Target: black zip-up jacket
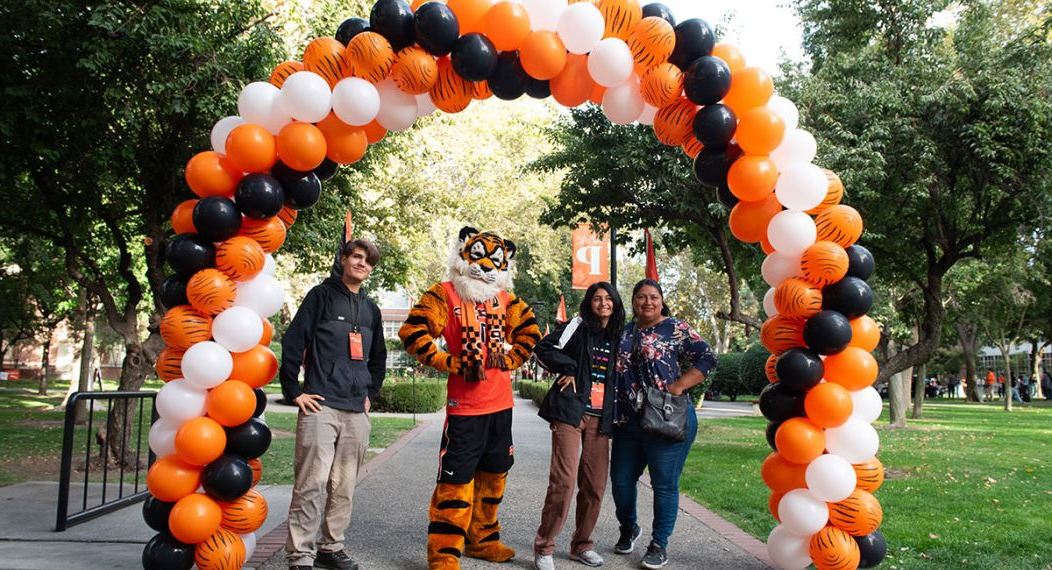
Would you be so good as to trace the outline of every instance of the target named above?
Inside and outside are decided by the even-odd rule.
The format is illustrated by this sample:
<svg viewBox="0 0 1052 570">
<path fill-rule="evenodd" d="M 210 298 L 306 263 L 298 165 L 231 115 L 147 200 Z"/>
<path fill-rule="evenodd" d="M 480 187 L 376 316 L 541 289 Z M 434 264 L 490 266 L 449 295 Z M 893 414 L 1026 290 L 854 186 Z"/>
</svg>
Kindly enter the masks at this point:
<svg viewBox="0 0 1052 570">
<path fill-rule="evenodd" d="M 340 279 L 330 277 L 307 294 L 282 339 L 282 352 L 280 380 L 284 397 L 290 401 L 305 392 L 325 397 L 321 404 L 337 409 L 364 413 L 364 403 L 367 395 L 374 403 L 385 378 L 387 353 L 384 340 L 381 314 L 377 305 L 364 294 L 364 290 L 358 294 L 351 293 Z M 356 322 L 361 337 L 365 360 L 351 360 L 349 333 L 355 332 Z M 302 364 L 305 368 L 305 380 L 302 389 L 299 382 L 299 371 Z"/>
<path fill-rule="evenodd" d="M 580 316 L 559 326 L 536 345 L 534 350 L 540 364 L 547 370 L 555 374 L 575 377 L 576 391 L 562 390 L 554 383 L 539 413 L 550 421 L 557 421 L 575 426 L 579 425 L 583 417 L 585 406 L 590 398 L 592 384 L 590 371 L 593 345 L 601 337 L 590 332 Z M 612 382 L 616 360 L 617 339 L 610 341 L 612 353 L 606 376 L 603 407 L 600 422 L 600 431 L 605 434 L 611 434 L 613 430 L 614 387 Z"/>
</svg>

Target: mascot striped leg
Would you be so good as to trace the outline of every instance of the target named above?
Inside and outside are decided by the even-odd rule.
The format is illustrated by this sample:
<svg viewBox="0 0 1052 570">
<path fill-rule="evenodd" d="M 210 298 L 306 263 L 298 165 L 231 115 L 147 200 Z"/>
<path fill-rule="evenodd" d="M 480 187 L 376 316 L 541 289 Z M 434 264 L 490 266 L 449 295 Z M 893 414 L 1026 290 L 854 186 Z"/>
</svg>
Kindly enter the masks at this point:
<svg viewBox="0 0 1052 570">
<path fill-rule="evenodd" d="M 468 557 L 476 558 L 496 562 L 505 562 L 514 557 L 515 551 L 500 542 L 500 524 L 497 518 L 498 509 L 503 498 L 507 473 L 491 473 L 475 471 L 475 487 L 474 506 L 468 531 L 466 553 Z"/>
<path fill-rule="evenodd" d="M 432 497 L 429 515 L 430 522 L 428 530 L 427 556 L 429 570 L 457 570 L 461 567 L 459 561 L 464 551 L 465 541 L 472 518 L 474 492 L 474 483 L 454 484 L 439 482 L 436 487 Z"/>
</svg>

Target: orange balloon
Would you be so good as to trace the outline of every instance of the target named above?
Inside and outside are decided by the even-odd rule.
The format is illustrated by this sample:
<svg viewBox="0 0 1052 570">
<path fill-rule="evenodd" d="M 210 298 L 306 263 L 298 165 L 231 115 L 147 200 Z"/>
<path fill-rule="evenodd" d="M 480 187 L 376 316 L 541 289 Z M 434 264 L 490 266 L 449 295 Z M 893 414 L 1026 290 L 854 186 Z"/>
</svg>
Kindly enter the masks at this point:
<svg viewBox="0 0 1052 570">
<path fill-rule="evenodd" d="M 416 12 L 419 7 L 425 3 L 429 1 L 434 1 L 432 0 L 413 0 L 411 4 L 411 11 Z"/>
<path fill-rule="evenodd" d="M 247 460 L 253 472 L 253 486 L 257 484 L 261 480 L 262 476 L 262 464 L 260 459 L 256 458 L 256 459 Z"/>
<path fill-rule="evenodd" d="M 698 154 L 702 151 L 705 146 L 701 143 L 692 135 L 682 147 L 686 155 L 692 159 L 696 158 Z"/>
<path fill-rule="evenodd" d="M 787 461 L 800 464 L 807 464 L 822 454 L 825 449 L 825 438 L 823 430 L 812 422 L 804 418 L 795 417 L 787 420 L 779 427 L 775 435 L 775 444 L 781 456 Z"/>
<path fill-rule="evenodd" d="M 182 377 L 181 366 L 181 362 L 182 358 L 185 353 L 185 349 L 170 347 L 166 347 L 159 355 L 155 364 L 155 369 L 158 375 L 165 383 Z"/>
<path fill-rule="evenodd" d="M 767 155 L 780 145 L 784 137 L 786 129 L 785 123 L 781 117 L 767 106 L 754 108 L 741 117 L 738 126 L 735 136 L 739 145 L 746 154 Z"/>
<path fill-rule="evenodd" d="M 492 0 L 448 0 L 447 5 L 455 15 L 460 28 L 460 34 L 464 35 L 469 33 L 484 32 L 484 18 L 492 6 Z"/>
<path fill-rule="evenodd" d="M 405 48 L 398 52 L 392 71 L 392 77 L 398 88 L 404 92 L 416 95 L 428 92 L 437 80 L 437 64 L 434 57 L 423 49 L 414 45 Z"/>
<path fill-rule="evenodd" d="M 212 318 L 207 315 L 188 305 L 181 305 L 169 309 L 162 318 L 160 332 L 162 338 L 169 347 L 187 349 L 193 344 L 209 340 L 211 336 Z"/>
<path fill-rule="evenodd" d="M 253 388 L 261 388 L 269 383 L 277 374 L 279 366 L 276 356 L 267 346 L 257 345 L 247 351 L 239 353 L 232 353 L 233 367 L 230 378 L 241 381 Z"/>
<path fill-rule="evenodd" d="M 188 185 L 193 192 L 200 197 L 221 196 L 232 196 L 237 184 L 244 175 L 243 171 L 233 162 L 229 158 L 214 151 L 204 151 L 194 156 L 187 164 L 185 171 L 185 177 Z"/>
<path fill-rule="evenodd" d="M 698 109 L 698 106 L 685 97 L 679 97 L 672 103 L 660 109 L 655 116 L 653 128 L 658 139 L 663 143 L 670 146 L 679 146 L 687 142 L 693 131 L 693 122 Z"/>
<path fill-rule="evenodd" d="M 741 200 L 752 202 L 764 200 L 772 194 L 778 179 L 779 173 L 774 163 L 765 155 L 748 155 L 740 158 L 731 165 L 727 177 L 727 183 L 731 193 Z"/>
<path fill-rule="evenodd" d="M 298 216 L 298 212 L 290 207 L 284 206 L 277 216 L 287 230 L 289 228 L 294 224 Z"/>
<path fill-rule="evenodd" d="M 260 220 L 249 218 L 244 218 L 241 229 L 238 235 L 248 237 L 256 241 L 262 248 L 265 253 L 272 253 L 278 250 L 285 241 L 287 234 L 287 229 L 283 222 L 276 216 Z"/>
<path fill-rule="evenodd" d="M 657 65 L 667 62 L 675 47 L 675 31 L 672 25 L 662 18 L 656 17 L 648 17 L 640 20 L 634 27 L 628 39 L 628 46 L 632 53 L 636 66 L 646 71 Z"/>
<path fill-rule="evenodd" d="M 292 122 L 282 128 L 277 138 L 277 153 L 283 163 L 295 170 L 306 172 L 312 170 L 321 164 L 326 156 L 326 140 L 322 132 L 312 123 Z"/>
<path fill-rule="evenodd" d="M 344 45 L 335 39 L 327 37 L 320 37 L 311 41 L 305 49 L 303 57 L 303 65 L 306 70 L 318 74 L 326 80 L 332 89 L 341 79 L 350 75 L 350 67 L 346 60 L 346 49 Z"/>
<path fill-rule="evenodd" d="M 808 418 L 815 424 L 823 428 L 835 428 L 846 422 L 850 417 L 853 410 L 853 403 L 849 392 L 841 385 L 831 382 L 824 382 L 815 386 L 808 391 L 805 397 L 805 410 Z"/>
<path fill-rule="evenodd" d="M 158 459 L 149 469 L 147 475 L 147 488 L 153 496 L 162 501 L 169 502 L 175 502 L 182 498 L 195 492 L 201 483 L 201 469 L 181 461 L 176 455 L 172 454 Z"/>
<path fill-rule="evenodd" d="M 243 236 L 235 236 L 220 244 L 216 251 L 216 268 L 234 281 L 247 281 L 258 275 L 262 270 L 265 263 L 265 253 L 260 245 L 253 239 Z"/>
<path fill-rule="evenodd" d="M 856 474 L 857 488 L 872 493 L 877 491 L 881 486 L 884 480 L 884 467 L 881 461 L 875 457 L 859 464 L 853 464 L 853 468 Z"/>
<path fill-rule="evenodd" d="M 811 537 L 808 551 L 817 570 L 842 570 L 846 568 L 857 568 L 860 563 L 861 556 L 858 544 L 849 534 L 838 528 L 827 526 Z"/>
<path fill-rule="evenodd" d="M 791 348 L 805 346 L 803 338 L 803 328 L 806 318 L 778 314 L 764 322 L 761 328 L 761 342 L 767 350 L 773 354 L 780 354 Z"/>
<path fill-rule="evenodd" d="M 732 86 L 722 102 L 731 108 L 738 117 L 742 117 L 749 111 L 756 107 L 766 105 L 774 91 L 773 79 L 762 69 L 757 67 L 746 67 L 732 74 Z"/>
<path fill-rule="evenodd" d="M 222 514 L 222 527 L 239 534 L 245 534 L 257 531 L 264 523 L 268 514 L 268 504 L 263 494 L 253 488 L 234 501 L 220 503 Z"/>
<path fill-rule="evenodd" d="M 653 107 L 660 109 L 673 103 L 682 95 L 684 84 L 683 72 L 676 65 L 669 63 L 661 63 L 651 68 L 643 75 L 640 86 L 641 95 L 644 101 Z"/>
<path fill-rule="evenodd" d="M 845 205 L 837 205 L 828 208 L 819 214 L 815 220 L 817 231 L 817 239 L 831 241 L 845 248 L 857 242 L 863 232 L 863 223 L 861 215 L 852 207 Z"/>
<path fill-rule="evenodd" d="M 269 346 L 272 340 L 274 330 L 273 326 L 268 319 L 262 319 L 263 327 L 264 331 L 262 336 L 258 344 L 265 346 Z"/>
<path fill-rule="evenodd" d="M 869 316 L 864 315 L 855 319 L 849 321 L 852 332 L 852 339 L 849 345 L 858 347 L 868 352 L 875 350 L 879 344 L 881 331 L 880 326 Z"/>
<path fill-rule="evenodd" d="M 369 123 L 362 128 L 366 136 L 368 144 L 374 144 L 381 141 L 387 135 L 387 130 L 374 119 L 374 120 Z"/>
<path fill-rule="evenodd" d="M 822 295 L 821 290 L 813 286 L 805 280 L 797 278 L 787 278 L 775 287 L 774 303 L 779 313 L 791 316 L 810 317 L 822 310 Z"/>
<path fill-rule="evenodd" d="M 801 269 L 804 279 L 820 288 L 843 279 L 847 272 L 849 265 L 849 257 L 842 247 L 830 241 L 824 241 L 820 240 L 808 247 L 801 256 Z"/>
<path fill-rule="evenodd" d="M 551 92 L 555 100 L 562 105 L 570 108 L 579 106 L 588 101 L 597 84 L 593 80 L 587 69 L 587 55 L 568 54 L 566 63 L 561 73 L 550 81 Z"/>
<path fill-rule="evenodd" d="M 305 70 L 304 64 L 300 62 L 286 61 L 275 67 L 269 78 L 269 82 L 279 88 L 281 88 L 285 80 L 294 73 Z"/>
<path fill-rule="evenodd" d="M 765 255 L 769 255 L 775 251 L 775 249 L 767 236 L 765 232 L 761 237 L 760 244 L 761 248 Z"/>
<path fill-rule="evenodd" d="M 615 37 L 627 41 L 633 29 L 642 18 L 642 10 L 637 0 L 599 0 L 597 6 L 605 19 L 605 29 L 604 38 Z"/>
<path fill-rule="evenodd" d="M 849 497 L 839 502 L 830 504 L 829 508 L 830 524 L 844 531 L 853 536 L 861 537 L 870 534 L 880 526 L 883 516 L 882 508 L 878 500 L 869 492 L 857 488 Z"/>
<path fill-rule="evenodd" d="M 788 461 L 778 452 L 772 452 L 764 461 L 761 468 L 761 476 L 765 484 L 773 491 L 777 493 L 785 493 L 794 489 L 807 487 L 805 476 L 806 466 Z"/>
<path fill-rule="evenodd" d="M 559 75 L 565 67 L 567 62 L 567 53 L 564 44 L 554 31 L 539 30 L 531 33 L 523 43 L 520 49 L 520 61 L 527 74 L 538 80 L 549 80 Z"/>
<path fill-rule="evenodd" d="M 235 127 L 228 136 L 226 142 L 227 157 L 233 166 L 242 171 L 252 173 L 263 173 L 269 171 L 277 161 L 277 143 L 274 136 L 263 127 L 259 125 L 245 123 Z"/>
<path fill-rule="evenodd" d="M 376 32 L 367 31 L 357 35 L 347 44 L 346 57 L 354 77 L 362 78 L 372 83 L 378 83 L 390 75 L 395 62 L 395 54 L 388 40 Z"/>
<path fill-rule="evenodd" d="M 754 243 L 759 242 L 766 236 L 768 223 L 781 211 L 783 207 L 772 192 L 765 200 L 753 202 L 740 202 L 734 206 L 729 217 L 729 226 L 733 235 L 739 240 L 746 243 Z"/>
<path fill-rule="evenodd" d="M 531 33 L 531 27 L 528 13 L 522 5 L 516 2 L 505 1 L 494 4 L 486 13 L 483 20 L 483 32 L 493 43 L 496 48 L 501 51 L 516 51 Z"/>
<path fill-rule="evenodd" d="M 256 403 L 256 398 L 252 388 L 243 382 L 231 379 L 210 390 L 206 399 L 206 408 L 208 416 L 222 426 L 231 427 L 239 425 L 249 420 L 254 414 Z"/>
<path fill-rule="evenodd" d="M 491 98 L 493 95 L 492 91 L 488 85 L 488 81 L 472 82 L 472 98 L 479 101 Z"/>
<path fill-rule="evenodd" d="M 339 120 L 334 113 L 330 113 L 324 120 L 316 125 L 323 134 L 326 142 L 326 157 L 338 164 L 353 164 L 365 156 L 369 142 L 367 132 L 364 127 L 356 127 L 348 125 Z"/>
<path fill-rule="evenodd" d="M 469 106 L 472 100 L 473 88 L 471 83 L 458 75 L 454 70 L 449 56 L 438 59 L 438 79 L 430 91 L 431 100 L 438 109 L 451 114 L 461 112 Z"/>
<path fill-rule="evenodd" d="M 778 506 L 785 493 L 780 493 L 772 491 L 769 495 L 768 505 L 769 509 L 773 517 L 776 521 L 780 522 L 780 518 L 778 514 Z"/>
<path fill-rule="evenodd" d="M 235 533 L 223 528 L 218 528 L 214 533 L 196 547 L 194 560 L 198 570 L 234 570 L 242 568 L 245 563 L 246 555 L 246 549 L 242 538 Z"/>
<path fill-rule="evenodd" d="M 825 377 L 827 381 L 839 384 L 850 391 L 861 390 L 870 386 L 875 380 L 878 374 L 878 365 L 875 359 L 869 352 L 854 346 L 848 346 L 842 352 L 828 356 L 824 359 Z"/>
<path fill-rule="evenodd" d="M 198 417 L 184 422 L 176 433 L 175 440 L 175 448 L 177 456 L 187 464 L 192 465 L 204 466 L 218 458 L 223 452 L 226 445 L 226 434 L 221 425 L 213 419 L 205 417 Z"/>
<path fill-rule="evenodd" d="M 192 218 L 193 210 L 199 200 L 195 199 L 191 199 L 182 202 L 174 208 L 171 218 L 173 230 L 176 234 L 197 233 L 196 227 L 193 225 Z"/>
<path fill-rule="evenodd" d="M 732 74 L 736 73 L 745 67 L 745 60 L 744 56 L 739 48 L 733 44 L 719 43 L 714 46 L 712 55 L 721 59 L 727 64 L 729 69 Z"/>
<path fill-rule="evenodd" d="M 173 536 L 180 541 L 187 544 L 195 544 L 203 542 L 219 528 L 222 518 L 222 512 L 218 504 L 205 494 L 194 493 L 181 498 L 172 508 L 169 515 L 169 528 Z"/>
<path fill-rule="evenodd" d="M 844 187 L 842 182 L 838 176 L 832 171 L 827 169 L 823 169 L 828 181 L 827 194 L 821 203 L 816 207 L 806 211 L 807 214 L 816 215 L 831 207 L 839 204 L 843 198 L 844 194 Z"/>
<path fill-rule="evenodd" d="M 214 268 L 206 268 L 195 273 L 187 283 L 186 293 L 191 305 L 202 313 L 213 316 L 233 306 L 237 293 L 235 282 L 222 272 Z"/>
<path fill-rule="evenodd" d="M 774 383 L 779 381 L 779 380 L 776 374 L 776 365 L 778 357 L 777 355 L 771 354 L 767 360 L 765 364 L 765 374 L 769 382 Z"/>
</svg>

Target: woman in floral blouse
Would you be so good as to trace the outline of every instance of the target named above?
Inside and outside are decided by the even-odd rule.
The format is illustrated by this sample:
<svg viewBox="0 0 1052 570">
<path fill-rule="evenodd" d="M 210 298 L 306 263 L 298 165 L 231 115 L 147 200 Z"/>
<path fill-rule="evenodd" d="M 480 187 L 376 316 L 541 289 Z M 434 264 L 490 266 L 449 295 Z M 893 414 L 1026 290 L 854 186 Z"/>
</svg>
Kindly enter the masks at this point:
<svg viewBox="0 0 1052 570">
<path fill-rule="evenodd" d="M 618 346 L 616 366 L 615 426 L 612 442 L 611 473 L 612 493 L 622 534 L 614 550 L 620 554 L 631 554 L 641 533 L 636 514 L 637 482 L 645 467 L 649 470 L 654 496 L 654 514 L 651 543 L 640 564 L 645 568 L 662 568 L 667 562 L 666 549 L 678 515 L 679 481 L 687 455 L 697 434 L 697 418 L 691 409 L 687 415 L 687 437 L 682 443 L 644 432 L 640 428 L 640 416 L 636 409 L 637 395 L 650 386 L 677 395 L 685 394 L 690 388 L 702 382 L 716 365 L 715 355 L 708 345 L 684 322 L 669 316 L 660 284 L 645 278 L 634 286 L 632 298 L 634 321 L 627 325 Z"/>
</svg>

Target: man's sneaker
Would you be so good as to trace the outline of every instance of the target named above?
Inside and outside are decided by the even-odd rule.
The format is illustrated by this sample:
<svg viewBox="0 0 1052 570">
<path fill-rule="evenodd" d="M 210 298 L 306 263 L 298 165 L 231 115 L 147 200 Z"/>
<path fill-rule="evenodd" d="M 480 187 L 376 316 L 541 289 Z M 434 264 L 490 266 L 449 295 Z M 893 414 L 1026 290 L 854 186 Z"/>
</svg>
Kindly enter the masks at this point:
<svg viewBox="0 0 1052 570">
<path fill-rule="evenodd" d="M 668 561 L 666 550 L 665 548 L 651 542 L 646 553 L 641 561 L 641 567 L 648 569 L 656 569 L 664 567 Z"/>
<path fill-rule="evenodd" d="M 534 553 L 534 566 L 535 570 L 554 570 L 555 568 L 553 557 L 551 554 L 545 555 L 546 554 Z"/>
<path fill-rule="evenodd" d="M 590 567 L 598 567 L 603 565 L 604 561 L 602 557 L 594 550 L 588 550 L 576 554 L 572 553 L 569 556 L 570 559 Z"/>
<path fill-rule="evenodd" d="M 332 570 L 358 570 L 359 567 L 357 563 L 350 559 L 348 555 L 342 550 L 335 552 L 329 552 L 319 551 L 316 556 L 314 567 Z"/>
<path fill-rule="evenodd" d="M 633 552 L 636 540 L 641 536 L 641 529 L 637 524 L 632 529 L 627 531 L 624 529 L 621 530 L 621 534 L 619 539 L 615 545 L 614 549 L 617 554 L 629 554 Z"/>
</svg>

